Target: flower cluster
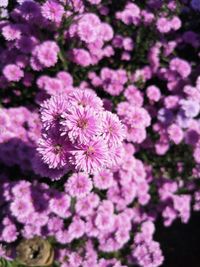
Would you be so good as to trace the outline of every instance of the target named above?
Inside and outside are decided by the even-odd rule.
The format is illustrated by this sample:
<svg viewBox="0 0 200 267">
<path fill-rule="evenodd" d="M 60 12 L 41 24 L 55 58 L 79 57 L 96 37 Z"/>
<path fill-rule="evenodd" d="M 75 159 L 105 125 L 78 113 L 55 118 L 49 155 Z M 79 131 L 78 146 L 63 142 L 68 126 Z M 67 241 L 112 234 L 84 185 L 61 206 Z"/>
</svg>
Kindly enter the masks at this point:
<svg viewBox="0 0 200 267">
<path fill-rule="evenodd" d="M 193 211 L 200 211 L 200 191 L 199 187 L 200 167 L 200 71 L 199 57 L 200 39 L 199 29 L 200 0 L 188 0 L 107 1 L 99 0 L 18 0 L 14 1 L 0 0 L 0 7 L 0 177 L 0 257 L 10 261 L 15 258 L 15 248 L 22 238 L 28 239 L 38 236 L 52 242 L 56 264 L 62 267 L 125 267 L 129 266 L 154 267 L 161 266 L 164 260 L 159 242 L 154 240 L 154 235 L 157 229 L 157 220 L 161 218 L 165 227 L 170 227 L 176 219 L 187 224 Z"/>
<path fill-rule="evenodd" d="M 103 108 L 103 102 L 93 92 L 88 89 L 83 90 L 77 89 L 68 95 L 62 94 L 56 95 L 45 101 L 41 106 L 41 117 L 43 128 L 43 135 L 39 142 L 37 150 L 41 156 L 44 163 L 47 164 L 50 169 L 61 169 L 83 171 L 92 174 L 99 170 L 109 168 L 114 168 L 117 161 L 119 161 L 118 151 L 122 149 L 122 143 L 125 134 L 122 124 L 116 115 L 108 111 Z"/>
</svg>

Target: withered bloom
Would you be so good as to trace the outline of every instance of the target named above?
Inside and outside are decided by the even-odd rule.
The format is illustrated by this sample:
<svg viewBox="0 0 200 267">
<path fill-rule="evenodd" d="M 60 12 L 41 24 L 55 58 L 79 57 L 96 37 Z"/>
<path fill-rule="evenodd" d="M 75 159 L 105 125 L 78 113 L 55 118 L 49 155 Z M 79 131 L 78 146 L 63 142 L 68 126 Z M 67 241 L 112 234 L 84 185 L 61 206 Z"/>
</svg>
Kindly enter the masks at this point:
<svg viewBox="0 0 200 267">
<path fill-rule="evenodd" d="M 35 238 L 24 240 L 18 245 L 17 250 L 17 259 L 20 263 L 20 264 L 24 265 L 28 267 L 51 266 L 53 262 L 54 257 L 54 253 L 53 249 L 51 245 L 48 241 L 43 239 L 39 237 L 33 237 Z"/>
</svg>

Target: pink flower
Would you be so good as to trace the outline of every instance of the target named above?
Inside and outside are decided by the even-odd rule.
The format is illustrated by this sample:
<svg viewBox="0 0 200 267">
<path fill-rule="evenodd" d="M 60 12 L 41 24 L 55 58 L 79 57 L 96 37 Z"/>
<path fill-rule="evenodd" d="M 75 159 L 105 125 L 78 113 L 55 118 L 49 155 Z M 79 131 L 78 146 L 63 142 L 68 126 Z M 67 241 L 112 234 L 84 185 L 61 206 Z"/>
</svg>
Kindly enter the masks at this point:
<svg viewBox="0 0 200 267">
<path fill-rule="evenodd" d="M 171 29 L 171 23 L 166 19 L 168 18 L 160 17 L 157 21 L 156 25 L 158 30 L 160 31 L 158 32 L 164 33 L 168 33 Z"/>
<path fill-rule="evenodd" d="M 98 97 L 97 96 L 95 92 L 91 90 L 87 90 L 86 89 L 82 90 L 76 90 L 71 94 L 69 95 L 70 99 L 71 102 L 72 100 L 72 103 L 78 106 L 86 107 L 91 108 L 92 108 L 96 111 L 99 112 L 103 110 L 103 104 L 102 100 Z"/>
<path fill-rule="evenodd" d="M 112 28 L 109 24 L 105 23 L 101 23 L 100 28 L 100 34 L 103 41 L 108 41 L 112 40 L 114 33 Z"/>
<path fill-rule="evenodd" d="M 60 122 L 62 117 L 61 116 L 66 110 L 68 106 L 68 102 L 65 96 L 63 95 L 58 95 L 56 96 L 51 98 L 43 102 L 40 109 L 41 117 L 41 119 L 43 123 L 44 128 L 48 129 L 50 128 L 54 128 L 58 126 Z"/>
<path fill-rule="evenodd" d="M 108 165 L 108 148 L 105 141 L 104 140 L 99 138 L 99 139 L 95 140 L 95 139 L 90 141 L 85 144 L 76 145 L 75 148 L 76 150 L 72 151 L 75 168 L 78 170 L 82 170 L 87 172 L 90 173 L 100 170 Z"/>
<path fill-rule="evenodd" d="M 60 23 L 62 21 L 62 17 L 63 17 L 65 11 L 63 6 L 56 1 L 54 0 L 47 0 L 42 6 L 42 15 L 47 19 L 51 21 L 56 23 Z"/>
<path fill-rule="evenodd" d="M 68 218 L 71 214 L 69 210 L 70 206 L 70 199 L 68 195 L 64 194 L 59 194 L 50 200 L 49 205 L 51 211 L 55 214 L 62 218 Z"/>
<path fill-rule="evenodd" d="M 153 85 L 148 87 L 147 88 L 147 95 L 149 99 L 156 102 L 160 100 L 161 96 L 160 89 L 157 87 Z"/>
<path fill-rule="evenodd" d="M 78 199 L 76 203 L 76 211 L 79 216 L 86 217 L 92 214 L 94 209 L 93 205 L 91 201 L 92 201 L 91 195 L 90 194 L 86 196 L 86 197 Z"/>
<path fill-rule="evenodd" d="M 110 230 L 113 227 L 115 219 L 114 215 L 107 212 L 98 212 L 96 217 L 95 220 L 95 224 L 99 230 L 104 231 Z"/>
<path fill-rule="evenodd" d="M 95 14 L 89 13 L 87 13 L 83 15 L 78 22 L 78 26 L 77 31 L 78 29 L 78 34 L 81 40 L 86 42 L 87 43 L 91 43 L 95 42 L 98 38 L 100 31 L 100 19 Z"/>
<path fill-rule="evenodd" d="M 50 67 L 54 66 L 57 62 L 58 60 L 58 56 L 59 48 L 56 42 L 52 41 L 46 41 L 41 44 L 37 46 L 36 47 L 33 52 L 33 54 L 40 63 L 42 66 L 46 67 Z"/>
<path fill-rule="evenodd" d="M 79 198 L 85 197 L 92 189 L 92 182 L 90 178 L 86 175 L 82 173 L 75 173 L 70 177 L 65 185 L 65 189 L 71 196 Z"/>
<path fill-rule="evenodd" d="M 48 164 L 49 168 L 51 168 L 56 169 L 56 168 L 60 169 L 68 165 L 68 160 L 69 142 L 61 138 L 49 137 L 42 136 L 44 137 L 39 140 L 37 150 L 40 155 L 45 163 Z"/>
<path fill-rule="evenodd" d="M 168 129 L 169 138 L 173 141 L 174 141 L 175 144 L 178 144 L 183 140 L 184 134 L 182 130 L 178 125 L 174 124 L 172 124 Z"/>
<path fill-rule="evenodd" d="M 24 73 L 21 69 L 21 68 L 14 64 L 8 64 L 10 65 L 6 65 L 3 70 L 3 73 L 7 80 L 11 82 L 11 81 L 15 82 L 19 82 L 24 75 Z"/>
<path fill-rule="evenodd" d="M 94 182 L 94 186 L 98 188 L 99 189 L 105 190 L 106 189 L 110 188 L 113 184 L 114 183 L 113 174 L 111 171 L 107 170 L 103 170 L 95 174 L 93 178 Z"/>
<path fill-rule="evenodd" d="M 122 142 L 125 137 L 125 130 L 122 124 L 117 117 L 118 116 L 108 111 L 104 113 L 103 120 L 103 135 L 105 139 L 106 140 L 107 140 L 109 144 L 113 146 L 117 146 Z"/>
<path fill-rule="evenodd" d="M 83 143 L 90 139 L 93 135 L 93 137 L 100 134 L 101 128 L 101 122 L 93 109 L 85 108 L 84 108 L 80 106 L 71 110 L 72 111 L 63 114 L 62 119 L 63 119 L 61 125 L 62 123 L 63 129 L 62 127 L 63 134 L 68 134 L 69 138 L 72 142 L 74 142 L 78 139 L 81 143 Z"/>
<path fill-rule="evenodd" d="M 70 59 L 77 64 L 84 67 L 87 67 L 92 64 L 92 61 L 90 53 L 87 50 L 80 48 L 81 49 L 75 48 L 70 51 Z"/>
<path fill-rule="evenodd" d="M 174 16 L 171 20 L 170 22 L 171 26 L 171 27 L 173 30 L 177 30 L 180 29 L 182 24 L 180 19 L 176 16 Z"/>
<path fill-rule="evenodd" d="M 58 94 L 63 92 L 64 90 L 63 84 L 59 79 L 55 78 L 48 78 L 45 83 L 45 88 L 44 88 L 50 96 L 51 95 Z"/>
<path fill-rule="evenodd" d="M 10 41 L 19 40 L 21 36 L 21 32 L 19 27 L 17 25 L 13 24 L 9 24 L 5 26 L 2 29 L 2 34 L 7 41 Z"/>
<path fill-rule="evenodd" d="M 182 59 L 178 58 L 173 58 L 170 62 L 170 70 L 174 71 L 178 73 L 179 73 L 182 78 L 187 78 L 190 74 L 192 70 L 190 64 L 186 61 Z"/>
<path fill-rule="evenodd" d="M 68 231 L 70 238 L 70 240 L 72 240 L 76 238 L 77 239 L 84 235 L 85 231 L 85 225 L 84 221 L 77 217 L 75 217 L 72 222 L 69 226 Z"/>
<path fill-rule="evenodd" d="M 20 222 L 22 218 L 27 218 L 33 211 L 33 207 L 30 201 L 25 198 L 17 198 L 11 203 L 10 208 L 12 215 L 14 215 Z"/>
</svg>

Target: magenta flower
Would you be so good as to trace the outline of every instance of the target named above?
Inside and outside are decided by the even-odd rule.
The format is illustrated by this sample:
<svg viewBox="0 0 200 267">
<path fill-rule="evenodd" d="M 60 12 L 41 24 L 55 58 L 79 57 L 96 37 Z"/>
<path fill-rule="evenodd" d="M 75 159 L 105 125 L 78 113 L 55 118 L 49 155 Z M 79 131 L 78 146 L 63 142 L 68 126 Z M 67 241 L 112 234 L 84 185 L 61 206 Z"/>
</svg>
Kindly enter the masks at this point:
<svg viewBox="0 0 200 267">
<path fill-rule="evenodd" d="M 99 135 L 101 128 L 101 123 L 94 111 L 93 109 L 85 108 L 84 108 L 80 106 L 73 109 L 68 112 L 63 114 L 62 119 L 64 120 L 60 123 L 63 125 L 63 130 L 62 128 L 63 134 L 64 134 L 68 133 L 69 139 L 74 143 L 77 139 L 82 143 L 86 142 L 92 137 Z"/>
<path fill-rule="evenodd" d="M 113 186 L 114 182 L 113 173 L 111 171 L 107 170 L 103 170 L 99 172 L 100 173 L 95 174 L 93 178 L 94 182 L 94 186 L 100 189 L 104 190 L 109 188 Z"/>
<path fill-rule="evenodd" d="M 14 82 L 19 82 L 24 75 L 23 69 L 22 71 L 21 68 L 14 64 L 9 64 L 5 66 L 3 70 L 3 73 L 7 80 L 11 82 L 13 81 Z"/>
<path fill-rule="evenodd" d="M 125 130 L 122 124 L 119 120 L 117 116 L 117 115 L 111 113 L 111 112 L 108 111 L 104 113 L 103 122 L 104 120 L 103 127 L 103 135 L 106 141 L 107 140 L 109 144 L 109 145 L 116 146 L 118 146 L 122 141 L 125 137 Z"/>
<path fill-rule="evenodd" d="M 48 163 L 49 168 L 54 168 L 52 169 L 59 168 L 57 169 L 67 166 L 68 162 L 68 158 L 69 142 L 66 140 L 61 138 L 49 137 L 43 136 L 39 141 L 37 150 L 41 156 L 43 160 L 47 165 Z"/>
<path fill-rule="evenodd" d="M 97 96 L 95 92 L 91 90 L 76 90 L 71 94 L 69 95 L 70 99 L 71 102 L 72 100 L 72 103 L 78 106 L 94 108 L 93 109 L 98 112 L 103 110 L 103 104 L 102 100 L 98 97 Z"/>
<path fill-rule="evenodd" d="M 75 149 L 72 153 L 73 155 L 73 163 L 71 159 L 71 161 L 74 165 L 77 170 L 83 170 L 89 173 L 92 173 L 96 171 L 100 170 L 104 167 L 107 167 L 109 163 L 108 160 L 108 148 L 105 141 L 102 139 L 98 139 L 96 140 L 92 140 L 90 141 L 86 144 L 82 144 L 75 146 L 76 151 Z"/>
<path fill-rule="evenodd" d="M 65 10 L 64 12 L 64 7 L 56 1 L 54 0 L 47 0 L 42 6 L 42 15 L 47 19 L 51 21 L 56 23 L 60 23 L 62 21 L 62 17 L 63 17 Z"/>
<path fill-rule="evenodd" d="M 96 41 L 100 32 L 100 24 L 101 26 L 100 19 L 96 15 L 91 13 L 90 15 L 89 13 L 84 15 L 83 15 L 79 21 L 78 22 L 78 29 L 77 27 L 78 34 L 81 40 L 86 42 L 87 43 L 92 43 Z"/>
<path fill-rule="evenodd" d="M 49 205 L 51 211 L 55 214 L 62 218 L 68 218 L 71 214 L 69 210 L 70 206 L 70 197 L 68 195 L 64 194 L 59 194 L 50 200 Z"/>
<path fill-rule="evenodd" d="M 65 96 L 61 95 L 54 97 L 52 97 L 49 99 L 42 103 L 40 111 L 41 113 L 41 119 L 43 123 L 43 125 L 46 129 L 58 127 L 61 120 L 61 115 L 67 110 L 68 104 L 67 100 L 66 100 Z"/>
<path fill-rule="evenodd" d="M 58 53 L 60 49 L 59 48 L 56 42 L 52 41 L 46 41 L 41 44 L 37 46 L 36 47 L 33 52 L 33 54 L 37 60 L 38 60 L 41 65 L 48 68 L 53 66 L 57 63 L 58 59 Z"/>
<path fill-rule="evenodd" d="M 88 176 L 83 173 L 74 173 L 68 180 L 66 184 L 65 185 L 65 189 L 70 195 L 74 197 L 81 198 L 85 197 L 92 189 L 92 184 L 91 180 Z"/>
</svg>

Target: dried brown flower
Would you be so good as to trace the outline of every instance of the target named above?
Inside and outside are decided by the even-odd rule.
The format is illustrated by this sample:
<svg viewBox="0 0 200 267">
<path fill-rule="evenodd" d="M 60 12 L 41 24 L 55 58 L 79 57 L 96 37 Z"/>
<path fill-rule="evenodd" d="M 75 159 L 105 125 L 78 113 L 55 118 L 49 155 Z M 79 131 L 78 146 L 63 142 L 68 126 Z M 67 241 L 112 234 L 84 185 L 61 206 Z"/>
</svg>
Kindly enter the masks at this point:
<svg viewBox="0 0 200 267">
<path fill-rule="evenodd" d="M 17 259 L 20 263 L 20 264 L 24 265 L 28 267 L 51 266 L 53 262 L 54 258 L 54 253 L 53 249 L 51 245 L 48 241 L 43 239 L 39 237 L 34 237 L 34 238 L 21 241 L 17 248 Z"/>
</svg>

